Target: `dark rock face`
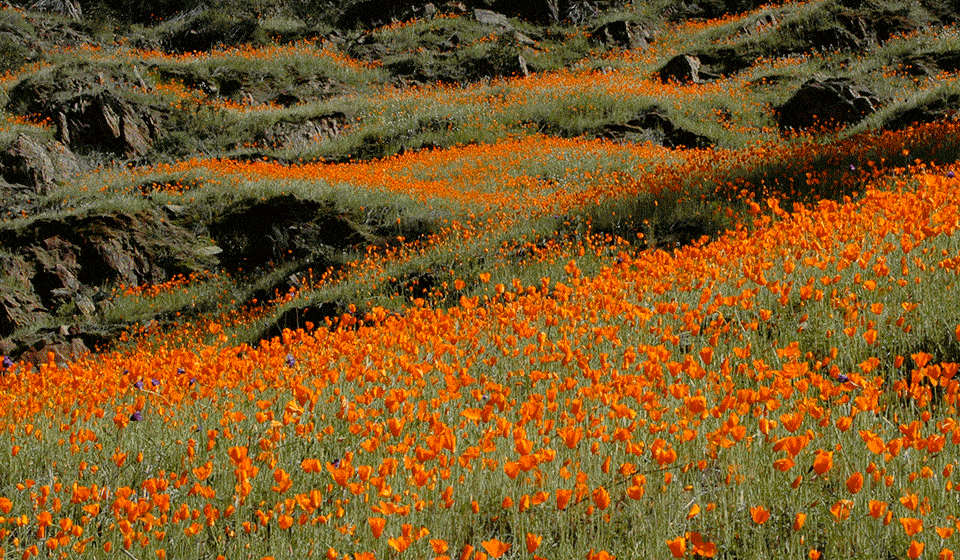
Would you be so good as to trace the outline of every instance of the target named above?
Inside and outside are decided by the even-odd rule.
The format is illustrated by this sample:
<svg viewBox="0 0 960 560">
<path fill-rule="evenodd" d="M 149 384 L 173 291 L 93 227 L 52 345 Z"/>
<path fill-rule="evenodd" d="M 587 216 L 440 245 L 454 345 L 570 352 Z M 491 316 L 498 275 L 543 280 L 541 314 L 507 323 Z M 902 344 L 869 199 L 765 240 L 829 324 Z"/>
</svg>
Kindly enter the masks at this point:
<svg viewBox="0 0 960 560">
<path fill-rule="evenodd" d="M 434 12 L 436 8 L 427 0 L 406 0 L 390 2 L 385 2 L 381 0 L 358 0 L 343 8 L 337 22 L 338 27 L 349 29 L 364 27 L 370 28 L 380 26 L 395 21 L 402 21 L 429 14 Z"/>
<path fill-rule="evenodd" d="M 940 52 L 924 52 L 911 55 L 902 59 L 901 65 L 907 73 L 917 76 L 935 76 L 942 72 L 955 72 L 960 69 L 960 50 L 949 50 Z"/>
<path fill-rule="evenodd" d="M 626 122 L 622 123 L 609 124 L 603 127 L 598 136 L 618 141 L 648 141 L 672 148 L 706 148 L 715 144 L 711 139 L 676 126 L 669 118 L 664 110 L 655 107 L 642 112 Z"/>
<path fill-rule="evenodd" d="M 218 221 L 210 226 L 210 234 L 224 251 L 219 255 L 221 264 L 229 268 L 257 268 L 272 262 L 311 258 L 322 252 L 324 248 L 341 249 L 365 242 L 366 238 L 349 219 L 334 212 L 331 206 L 308 200 L 300 200 L 290 194 L 265 200 L 241 201 L 226 211 Z"/>
<path fill-rule="evenodd" d="M 873 92 L 846 79 L 832 79 L 812 78 L 801 86 L 797 92 L 782 105 L 776 108 L 777 123 L 782 130 L 801 130 L 824 126 L 841 126 L 858 122 L 868 115 L 877 111 L 880 105 L 880 101 Z"/>
<path fill-rule="evenodd" d="M 954 119 L 960 111 L 960 94 L 951 94 L 943 97 L 938 97 L 911 107 L 898 109 L 884 122 L 883 128 L 887 130 L 899 130 L 907 128 L 915 124 L 929 123 L 945 119 Z"/>
<path fill-rule="evenodd" d="M 706 76 L 701 75 L 701 71 L 702 63 L 698 57 L 685 54 L 673 56 L 657 73 L 657 77 L 663 82 L 666 83 L 671 81 L 681 83 L 701 83 L 707 80 Z"/>
<path fill-rule="evenodd" d="M 626 49 L 646 49 L 654 39 L 652 34 L 637 22 L 626 20 L 618 20 L 609 22 L 594 28 L 589 32 L 589 36 L 595 41 L 607 46 L 613 46 Z"/>
<path fill-rule="evenodd" d="M 105 215 L 72 216 L 59 220 L 38 220 L 18 230 L 0 230 L 0 246 L 18 248 L 17 253 L 0 256 L 0 282 L 4 287 L 0 301 L 0 338 L 10 337 L 15 331 L 46 321 L 66 305 L 74 309 L 80 323 L 92 319 L 97 310 L 96 302 L 100 289 L 118 283 L 132 286 L 163 282 L 178 274 L 186 275 L 212 266 L 215 262 L 199 250 L 196 239 L 188 232 L 170 223 L 160 210 L 133 214 L 120 213 Z"/>
<path fill-rule="evenodd" d="M 102 152 L 123 156 L 141 155 L 149 151 L 158 130 L 153 111 L 149 107 L 139 105 L 119 93 L 123 86 L 113 77 L 100 72 L 84 72 L 62 66 L 52 73 L 38 73 L 23 80 L 11 89 L 6 110 L 25 115 L 33 115 L 48 119 L 56 124 L 58 141 L 77 153 Z"/>
<path fill-rule="evenodd" d="M 492 2 L 487 1 L 493 10 L 503 13 L 509 16 L 540 24 L 558 23 L 571 15 L 571 8 L 575 8 L 575 4 L 582 4 L 582 2 L 576 2 L 568 0 L 496 0 Z"/>
<path fill-rule="evenodd" d="M 470 9 L 486 10 L 498 13 L 510 18 L 516 18 L 543 25 L 555 24 L 566 20 L 579 25 L 598 12 L 597 2 L 591 2 L 572 0 L 469 0 L 440 3 L 430 2 L 426 0 L 406 0 L 394 2 L 385 2 L 381 0 L 357 0 L 344 7 L 336 24 L 340 27 L 349 29 L 375 27 L 395 21 L 401 21 L 435 14 L 439 8 L 455 12 L 463 12 Z"/>
<path fill-rule="evenodd" d="M 840 0 L 840 4 L 844 9 L 840 13 L 840 20 L 844 28 L 864 42 L 885 42 L 895 35 L 906 33 L 915 30 L 920 27 L 920 23 L 911 17 L 909 8 L 904 7 L 890 8 L 879 3 L 868 0 Z"/>
<path fill-rule="evenodd" d="M 210 12 L 203 12 L 186 21 L 183 25 L 171 32 L 161 40 L 168 51 L 181 53 L 188 52 L 200 52 L 207 51 L 219 46 L 230 46 L 249 42 L 253 39 L 258 27 L 257 22 L 252 19 Z"/>
<path fill-rule="evenodd" d="M 724 75 L 730 75 L 750 66 L 751 62 L 733 48 L 722 48 L 706 52 L 681 54 L 673 57 L 656 73 L 657 78 L 664 83 L 672 82 L 685 83 L 703 83 L 718 79 Z"/>
<path fill-rule="evenodd" d="M 6 151 L 0 153 L 0 175 L 6 182 L 24 185 L 42 190 L 58 182 L 62 182 L 80 171 L 79 163 L 73 153 L 61 143 L 55 142 L 46 146 L 36 140 L 21 134 Z"/>
<path fill-rule="evenodd" d="M 113 93 L 105 91 L 95 95 L 81 95 L 67 101 L 57 115 L 58 140 L 81 152 L 102 151 L 126 156 L 139 155 L 149 152 L 156 128 L 150 117 L 143 114 Z"/>
</svg>

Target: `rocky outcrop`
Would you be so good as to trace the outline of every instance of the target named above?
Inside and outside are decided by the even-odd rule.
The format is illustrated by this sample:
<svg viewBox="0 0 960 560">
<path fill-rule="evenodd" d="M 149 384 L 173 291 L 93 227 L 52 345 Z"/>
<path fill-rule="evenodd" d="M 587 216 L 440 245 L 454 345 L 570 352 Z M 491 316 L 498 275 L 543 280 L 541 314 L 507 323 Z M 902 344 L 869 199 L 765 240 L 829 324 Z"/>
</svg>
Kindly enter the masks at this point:
<svg viewBox="0 0 960 560">
<path fill-rule="evenodd" d="M 952 73 L 960 70 L 960 49 L 952 49 L 938 52 L 922 52 L 907 56 L 902 59 L 900 66 L 908 73 L 915 76 L 936 76 L 942 72 Z"/>
<path fill-rule="evenodd" d="M 82 325 L 94 322 L 99 309 L 99 302 L 106 298 L 105 288 L 120 284 L 132 286 L 163 282 L 178 274 L 187 274 L 212 267 L 215 263 L 191 233 L 171 223 L 165 212 L 156 211 L 70 216 L 60 219 L 41 219 L 19 228 L 0 229 L 0 245 L 18 250 L 0 256 L 0 339 L 11 337 L 19 331 L 30 336 L 6 345 L 29 346 L 36 342 L 30 338 L 36 325 L 64 321 Z"/>
<path fill-rule="evenodd" d="M 622 142 L 650 142 L 672 148 L 704 148 L 712 146 L 714 142 L 708 137 L 700 135 L 677 126 L 672 122 L 665 111 L 658 107 L 653 107 L 640 113 L 633 118 L 623 123 L 612 123 L 604 126 L 596 135 L 600 137 Z"/>
<path fill-rule="evenodd" d="M 275 123 L 263 132 L 260 138 L 261 143 L 273 149 L 308 150 L 314 148 L 321 142 L 336 138 L 344 129 L 348 123 L 346 115 L 342 113 L 333 113 L 328 115 L 320 116 L 300 122 L 293 122 L 283 121 Z"/>
<path fill-rule="evenodd" d="M 141 155 L 149 151 L 157 132 L 155 113 L 150 107 L 136 102 L 132 96 L 122 92 L 131 89 L 124 81 L 102 71 L 83 71 L 67 66 L 62 66 L 46 72 L 39 72 L 24 79 L 11 89 L 6 110 L 15 113 L 40 117 L 56 124 L 57 140 L 79 154 L 100 152 L 123 156 Z"/>
<path fill-rule="evenodd" d="M 24 185 L 42 190 L 68 179 L 80 171 L 80 166 L 76 156 L 65 146 L 58 141 L 45 145 L 30 137 L 20 134 L 10 146 L 0 154 L 0 176 L 9 183 Z"/>
<path fill-rule="evenodd" d="M 221 264 L 230 269 L 243 269 L 249 271 L 271 263 L 285 262 L 294 259 L 310 259 L 330 249 L 340 250 L 367 242 L 367 237 L 347 216 L 337 213 L 331 205 L 309 200 L 301 200 L 289 194 L 270 198 L 264 201 L 257 199 L 240 201 L 228 208 L 209 228 L 211 236 L 223 251 L 219 256 Z"/>
<path fill-rule="evenodd" d="M 712 81 L 726 75 L 730 75 L 749 67 L 752 62 L 732 48 L 719 48 L 709 51 L 676 55 L 665 63 L 656 73 L 656 77 L 663 83 L 673 82 L 682 83 L 702 83 Z"/>
<path fill-rule="evenodd" d="M 614 47 L 626 49 L 647 49 L 654 39 L 653 34 L 642 25 L 634 21 L 621 19 L 605 23 L 590 30 L 588 34 L 592 40 L 607 47 Z"/>
<path fill-rule="evenodd" d="M 702 64 L 699 58 L 693 55 L 685 54 L 681 54 L 673 57 L 664 64 L 656 73 L 658 79 L 662 82 L 666 83 L 670 82 L 685 83 L 701 83 L 719 77 L 705 72 L 701 72 Z"/>
<path fill-rule="evenodd" d="M 112 92 L 105 91 L 95 95 L 82 94 L 67 100 L 56 115 L 57 133 L 58 140 L 81 152 L 100 151 L 112 153 L 119 156 L 132 156 L 146 154 L 151 148 L 151 144 L 156 132 L 156 124 L 146 111 L 138 110 L 129 103 Z"/>
<path fill-rule="evenodd" d="M 193 16 L 185 19 L 177 26 L 163 36 L 161 40 L 166 50 L 179 53 L 208 51 L 216 47 L 229 46 L 250 42 L 254 39 L 258 28 L 257 21 L 247 16 L 219 13 L 212 11 L 203 11 Z"/>
<path fill-rule="evenodd" d="M 877 111 L 881 104 L 877 96 L 867 88 L 858 85 L 847 79 L 839 78 L 826 79 L 822 78 L 812 78 L 805 82 L 784 104 L 774 109 L 780 130 L 799 130 L 823 127 L 843 126 L 858 122 L 868 115 Z"/>
<path fill-rule="evenodd" d="M 428 16 L 436 13 L 437 8 L 434 3 L 424 0 L 406 0 L 390 2 L 385 2 L 381 0 L 356 0 L 349 3 L 345 3 L 339 11 L 337 26 L 345 29 L 368 28 L 376 27 L 387 24 L 393 21 L 403 21 L 417 17 Z M 460 6 L 460 11 L 466 11 L 466 6 Z M 450 8 L 457 9 L 458 5 Z"/>
<path fill-rule="evenodd" d="M 883 128 L 887 130 L 901 130 L 916 124 L 928 123 L 948 119 L 956 119 L 960 111 L 960 94 L 946 94 L 906 107 L 901 107 L 893 111 L 884 121 Z"/>
</svg>

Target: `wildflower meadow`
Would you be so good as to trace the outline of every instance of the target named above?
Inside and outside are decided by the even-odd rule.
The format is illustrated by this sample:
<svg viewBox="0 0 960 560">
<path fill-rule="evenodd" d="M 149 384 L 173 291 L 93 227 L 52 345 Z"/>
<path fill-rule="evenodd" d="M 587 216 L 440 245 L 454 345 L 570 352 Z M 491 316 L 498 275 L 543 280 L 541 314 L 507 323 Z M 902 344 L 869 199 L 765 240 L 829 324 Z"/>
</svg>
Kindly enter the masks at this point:
<svg viewBox="0 0 960 560">
<path fill-rule="evenodd" d="M 107 314 L 142 318 L 113 343 L 74 360 L 3 361 L 0 376 L 0 557 L 175 559 L 418 559 L 921 558 L 950 560 L 960 548 L 960 423 L 957 417 L 960 362 L 960 169 L 956 164 L 960 128 L 950 119 L 893 130 L 856 128 L 782 137 L 772 125 L 722 117 L 709 126 L 741 140 L 711 147 L 674 149 L 644 142 L 546 134 L 529 126 L 538 112 L 581 111 L 585 122 L 621 98 L 661 97 L 664 105 L 701 108 L 725 97 L 736 116 L 763 110 L 762 98 L 730 94 L 756 76 L 731 76 L 705 86 L 655 83 L 647 74 L 659 51 L 592 58 L 594 65 L 459 87 L 442 84 L 346 93 L 361 116 L 344 136 L 448 110 L 454 143 L 363 160 L 327 161 L 320 152 L 300 161 L 198 154 L 180 160 L 95 168 L 64 184 L 43 199 L 52 213 L 69 214 L 102 203 L 132 211 L 157 203 L 199 216 L 227 200 L 283 196 L 327 201 L 355 222 L 389 208 L 398 223 L 392 242 L 339 252 L 344 261 L 256 302 L 241 298 L 240 273 L 209 272 L 153 285 L 116 285 Z M 123 48 L 83 56 L 203 66 L 278 59 L 336 68 L 344 81 L 368 79 L 382 69 L 303 42 L 294 47 L 236 48 L 191 57 Z M 238 106 L 174 82 L 154 93 L 213 114 L 261 118 L 287 109 L 271 104 Z M 337 312 L 264 337 L 253 337 L 276 314 L 334 300 L 346 302 Z M 703 38 L 741 18 L 676 25 L 677 35 Z M 806 60 L 758 58 L 754 71 L 801 72 Z M 684 241 L 668 225 L 692 222 L 711 225 Z M 431 269 L 431 285 L 411 292 L 409 270 Z M 956 74 L 912 85 L 928 92 L 952 86 Z M 49 129 L 50 123 L 7 121 L 3 130 Z M 189 315 L 212 292 L 222 302 Z M 169 310 L 166 322 L 152 320 L 148 309 Z M 414 239 L 414 222 L 436 225 Z"/>
</svg>

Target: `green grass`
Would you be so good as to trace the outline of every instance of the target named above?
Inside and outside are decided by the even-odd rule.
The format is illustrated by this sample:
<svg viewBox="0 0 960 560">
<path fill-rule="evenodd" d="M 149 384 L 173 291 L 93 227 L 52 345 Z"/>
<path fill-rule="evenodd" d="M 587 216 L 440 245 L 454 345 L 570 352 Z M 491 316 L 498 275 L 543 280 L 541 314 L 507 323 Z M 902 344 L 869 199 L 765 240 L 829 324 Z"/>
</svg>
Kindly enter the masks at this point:
<svg viewBox="0 0 960 560">
<path fill-rule="evenodd" d="M 839 2 L 767 7 L 722 25 L 670 35 L 665 21 L 650 53 L 603 51 L 572 26 L 536 27 L 514 20 L 517 29 L 537 39 L 530 78 L 502 77 L 506 65 L 468 79 L 462 66 L 518 54 L 507 37 L 481 41 L 490 32 L 465 16 L 384 27 L 364 36 L 385 49 L 383 64 L 348 64 L 341 55 L 373 56 L 350 35 L 336 57 L 287 41 L 322 26 L 280 13 L 259 21 L 261 32 L 282 36 L 274 56 L 257 57 L 239 49 L 179 60 L 154 54 L 142 61 L 147 89 L 125 92 L 126 99 L 157 110 L 171 127 L 142 161 L 113 161 L 34 200 L 30 214 L 1 222 L 2 230 L 18 230 L 44 219 L 169 208 L 165 218 L 194 235 L 198 249 L 231 242 L 212 233 L 227 214 L 259 202 L 286 200 L 351 223 L 362 242 L 344 247 L 322 244 L 298 255 L 165 287 L 116 288 L 98 311 L 98 328 L 129 331 L 96 361 L 2 376 L 10 407 L 32 402 L 37 410 L 4 426 L 0 495 L 14 501 L 1 537 L 6 555 L 23 555 L 21 543 L 39 543 L 36 488 L 62 483 L 60 517 L 85 522 L 86 558 L 152 557 L 151 547 L 122 548 L 121 523 L 105 502 L 96 514 L 69 499 L 71 482 L 116 491 L 127 486 L 147 501 L 144 481 L 173 473 L 190 482 L 169 491 L 171 501 L 197 511 L 199 534 L 188 537 L 194 519 L 172 522 L 161 543 L 167 558 L 289 558 L 374 551 L 378 558 L 401 557 L 386 543 L 407 525 L 430 529 L 402 557 L 433 557 L 430 539 L 444 539 L 452 557 L 493 537 L 512 545 L 505 558 L 524 558 L 527 533 L 544 537 L 537 554 L 545 558 L 585 558 L 592 549 L 625 558 L 670 558 L 667 540 L 699 532 L 726 558 L 808 557 L 816 549 L 826 558 L 903 558 L 912 540 L 925 542 L 927 557 L 955 544 L 934 531 L 955 522 L 944 469 L 954 461 L 953 442 L 940 454 L 909 446 L 887 457 L 866 450 L 861 429 L 898 439 L 916 422 L 923 436 L 954 437 L 952 389 L 931 387 L 929 405 L 901 390 L 922 351 L 938 363 L 958 360 L 956 272 L 937 263 L 960 253 L 960 236 L 951 232 L 908 248 L 896 232 L 879 239 L 854 229 L 827 251 L 816 244 L 848 224 L 806 223 L 768 255 L 767 285 L 752 281 L 751 259 L 729 260 L 710 251 L 759 247 L 771 223 L 801 221 L 818 207 L 869 201 L 871 187 L 917 189 L 923 170 L 958 161 L 960 145 L 932 129 L 914 129 L 895 137 L 868 134 L 906 110 L 956 96 L 956 80 L 914 80 L 893 70 L 904 55 L 947 52 L 957 46 L 953 29 L 932 29 L 857 53 L 810 49 L 809 33 L 835 24 Z M 878 113 L 844 130 L 781 138 L 770 110 L 814 74 L 849 77 L 872 87 L 885 102 Z M 717 146 L 708 152 L 642 148 L 645 133 L 617 142 L 553 144 L 547 136 L 588 139 L 657 106 L 676 127 L 709 137 Z M 685 87 L 657 83 L 652 74 L 676 52 L 714 52 L 730 46 L 758 61 L 716 83 Z M 110 44 L 98 53 L 48 53 L 49 67 L 25 71 L 25 77 L 100 70 L 132 83 L 136 51 Z M 341 135 L 308 146 L 282 149 L 257 144 L 258 136 L 278 122 L 298 123 L 338 113 L 348 122 Z M 396 457 L 397 472 L 378 473 L 395 493 L 353 492 L 334 484 L 325 465 L 348 455 L 375 469 Z M 457 437 L 448 477 L 415 485 L 415 467 L 440 464 L 416 455 L 446 428 Z M 312 78 L 331 81 L 330 90 L 290 106 L 232 106 L 262 83 L 261 100 Z M 538 465 L 543 480 L 508 475 L 518 428 L 557 456 Z M 303 510 L 283 499 L 320 490 L 318 510 L 328 520 L 280 529 L 278 514 Z M 229 450 L 245 445 L 259 470 L 249 496 L 241 500 Z M 793 433 L 814 438 L 787 473 L 776 469 L 774 444 Z M 634 423 L 631 444 L 594 436 L 568 447 L 557 428 L 569 425 L 611 434 Z M 623 3 L 600 18 L 657 19 L 666 3 Z M 229 166 L 229 158 L 285 162 L 289 179 Z M 408 67 L 465 82 L 401 87 Z M 49 140 L 54 130 L 12 123 L 0 131 L 0 145 L 23 133 Z M 694 223 L 714 240 L 680 250 L 677 230 Z M 630 497 L 631 477 L 616 470 L 629 461 L 647 478 L 643 499 Z M 34 331 L 76 322 L 76 310 L 67 302 Z M 524 512 L 502 504 L 541 489 L 549 500 Z M 361 446 L 402 416 L 408 423 L 370 452 Z M 584 497 L 557 511 L 556 493 L 576 487 L 579 473 Z M 890 526 L 869 516 L 869 500 L 883 500 L 893 513 Z M 402 516 L 376 513 L 380 499 L 401 505 L 425 503 Z M 863 260 L 842 268 L 820 261 L 843 255 L 849 242 Z M 907 509 L 899 500 L 910 492 L 930 501 L 929 515 Z M 832 470 L 813 475 L 815 450 L 834 451 Z M 898 526 L 900 517 L 924 517 L 924 532 L 910 537 Z M 747 35 L 739 30 L 771 13 L 779 27 Z M 290 419 L 303 386 L 316 395 L 301 418 Z M 855 502 L 850 520 L 836 520 L 829 507 L 846 498 Z M 650 448 L 667 441 L 679 458 L 661 465 Z M 472 446 L 493 448 L 468 467 L 457 460 Z M 694 414 L 684 396 L 704 394 L 709 412 Z M 272 489 L 278 468 L 291 476 L 289 495 Z M 370 516 L 388 518 L 383 539 L 371 537 Z M 864 488 L 854 495 L 844 484 L 853 473 L 865 474 Z M 601 511 L 590 494 L 603 485 L 612 505 Z M 805 414 L 795 433 L 786 431 L 782 414 Z M 257 509 L 273 519 L 248 536 L 242 523 L 258 524 Z M 771 518 L 760 525 L 751 519 L 754 506 L 766 506 Z M 402 390 L 412 416 L 387 403 Z M 171 30 L 139 29 L 145 45 Z M 204 527 L 203 507 L 217 507 L 222 516 Z M 837 377 L 861 372 L 860 387 L 844 386 Z M 320 473 L 303 472 L 303 459 L 320 460 Z M 452 509 L 441 507 L 446 486 L 455 488 Z M 687 270 L 692 254 L 716 256 Z M 98 439 L 70 446 L 83 429 Z M 892 210 L 873 224 L 906 219 Z M 781 379 L 802 366 L 808 370 L 785 385 Z M 872 345 L 863 335 L 870 321 L 878 336 Z M 740 235 L 739 245 L 722 246 L 723 235 Z M 793 529 L 798 511 L 808 515 L 804 529 Z M 455 32 L 461 40 L 455 48 L 440 47 Z M 697 366 L 727 373 L 698 377 Z M 526 411 L 539 405 L 542 419 L 530 420 Z M 126 423 L 136 408 L 145 419 Z M 666 361 L 686 365 L 672 374 Z"/>
</svg>

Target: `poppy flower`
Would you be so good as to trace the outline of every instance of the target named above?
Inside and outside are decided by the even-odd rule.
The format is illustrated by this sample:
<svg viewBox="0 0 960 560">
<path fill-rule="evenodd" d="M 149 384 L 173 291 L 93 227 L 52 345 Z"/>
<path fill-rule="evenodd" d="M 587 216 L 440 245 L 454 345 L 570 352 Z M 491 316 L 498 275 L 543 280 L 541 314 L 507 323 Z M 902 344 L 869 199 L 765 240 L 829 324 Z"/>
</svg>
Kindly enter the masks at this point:
<svg viewBox="0 0 960 560">
<path fill-rule="evenodd" d="M 822 475 L 832 469 L 833 463 L 833 451 L 828 452 L 821 449 L 817 451 L 812 467 L 812 468 L 818 475 Z"/>
<path fill-rule="evenodd" d="M 849 518 L 850 516 L 853 505 L 853 501 L 844 499 L 836 502 L 831 506 L 830 511 L 837 521 L 843 521 Z"/>
<path fill-rule="evenodd" d="M 677 538 L 665 541 L 670 551 L 674 558 L 682 558 L 686 554 L 687 546 L 686 538 L 682 536 L 675 537 Z"/>
<path fill-rule="evenodd" d="M 381 517 L 368 517 L 368 523 L 371 529 L 374 538 L 380 538 L 383 532 L 386 523 L 386 519 Z"/>
<path fill-rule="evenodd" d="M 701 534 L 697 532 L 689 532 L 687 534 L 691 547 L 691 554 L 704 558 L 713 558 L 716 554 L 716 545 L 712 542 L 704 541 Z"/>
<path fill-rule="evenodd" d="M 847 479 L 846 484 L 847 489 L 849 493 L 853 494 L 857 494 L 862 489 L 863 483 L 863 476 L 861 472 L 855 472 Z"/>
<path fill-rule="evenodd" d="M 770 517 L 770 513 L 767 509 L 762 506 L 750 507 L 751 517 L 754 523 L 758 525 L 764 524 Z"/>
<path fill-rule="evenodd" d="M 527 552 L 531 554 L 537 550 L 541 543 L 543 538 L 542 535 L 539 535 L 531 533 L 526 533 L 526 546 Z"/>
<path fill-rule="evenodd" d="M 480 544 L 491 558 L 498 558 L 502 556 L 511 548 L 511 544 L 495 539 L 484 541 Z"/>
<path fill-rule="evenodd" d="M 899 520 L 906 534 L 911 537 L 923 531 L 923 523 L 921 519 L 901 517 Z"/>
</svg>

